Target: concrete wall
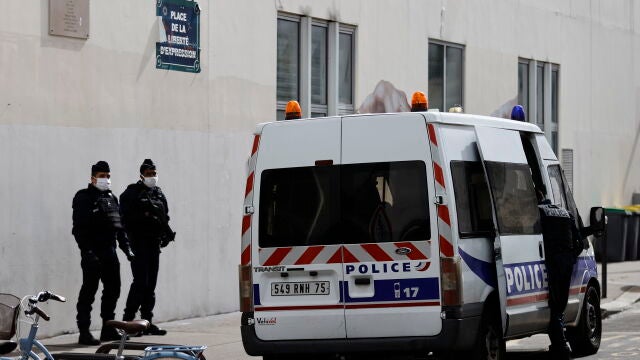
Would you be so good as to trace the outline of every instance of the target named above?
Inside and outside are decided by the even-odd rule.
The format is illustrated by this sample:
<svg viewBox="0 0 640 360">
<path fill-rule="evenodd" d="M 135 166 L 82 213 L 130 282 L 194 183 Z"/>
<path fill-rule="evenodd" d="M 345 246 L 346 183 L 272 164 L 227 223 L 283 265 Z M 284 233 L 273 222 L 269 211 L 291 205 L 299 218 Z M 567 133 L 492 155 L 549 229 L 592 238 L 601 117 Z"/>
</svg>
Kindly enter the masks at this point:
<svg viewBox="0 0 640 360">
<path fill-rule="evenodd" d="M 575 196 L 584 212 L 591 204 L 624 205 L 640 187 L 638 136 L 640 128 L 640 75 L 636 63 L 640 41 L 640 8 L 630 0 L 515 1 L 497 0 L 473 1 L 321 0 L 227 1 L 201 0 L 201 74 L 155 70 L 154 55 L 157 32 L 154 1 L 91 1 L 91 37 L 85 40 L 48 36 L 48 1 L 3 1 L 3 18 L 0 29 L 0 185 L 0 291 L 23 295 L 50 288 L 69 297 L 69 303 L 48 305 L 53 321 L 42 328 L 42 336 L 75 329 L 75 303 L 81 280 L 79 252 L 71 235 L 71 200 L 75 191 L 87 185 L 90 165 L 99 159 L 111 162 L 114 192 L 119 195 L 129 182 L 135 181 L 140 160 L 149 156 L 158 163 L 160 184 L 169 198 L 173 226 L 179 237 L 162 253 L 156 320 L 164 320 L 237 310 L 237 271 L 241 209 L 245 177 L 244 168 L 255 123 L 272 120 L 275 114 L 276 20 L 278 10 L 357 25 L 355 105 L 359 105 L 380 80 L 387 80 L 406 93 L 427 89 L 428 38 L 465 44 L 465 111 L 488 115 L 517 95 L 517 57 L 560 63 L 560 148 L 575 149 Z M 123 289 L 117 312 L 120 317 L 131 277 L 127 263 L 122 265 Z"/>
</svg>

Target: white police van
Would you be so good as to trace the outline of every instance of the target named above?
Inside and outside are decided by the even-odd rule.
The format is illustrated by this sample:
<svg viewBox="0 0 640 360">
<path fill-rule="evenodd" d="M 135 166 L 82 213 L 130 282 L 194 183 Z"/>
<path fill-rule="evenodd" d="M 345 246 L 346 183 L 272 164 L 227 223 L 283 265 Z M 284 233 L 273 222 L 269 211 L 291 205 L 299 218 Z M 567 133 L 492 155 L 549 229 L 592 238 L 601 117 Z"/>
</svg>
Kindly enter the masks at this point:
<svg viewBox="0 0 640 360">
<path fill-rule="evenodd" d="M 547 277 L 535 187 L 544 183 L 551 201 L 578 213 L 557 158 L 538 127 L 529 123 L 473 115 L 431 112 L 409 113 L 358 115 L 265 123 L 257 126 L 250 160 L 242 225 L 241 263 L 239 269 L 242 338 L 246 353 L 270 360 L 304 358 L 423 356 L 432 351 L 457 358 L 503 359 L 506 340 L 546 332 L 549 320 Z M 575 266 L 566 315 L 568 337 L 576 355 L 597 353 L 601 337 L 600 290 L 592 247 L 587 244 Z"/>
</svg>

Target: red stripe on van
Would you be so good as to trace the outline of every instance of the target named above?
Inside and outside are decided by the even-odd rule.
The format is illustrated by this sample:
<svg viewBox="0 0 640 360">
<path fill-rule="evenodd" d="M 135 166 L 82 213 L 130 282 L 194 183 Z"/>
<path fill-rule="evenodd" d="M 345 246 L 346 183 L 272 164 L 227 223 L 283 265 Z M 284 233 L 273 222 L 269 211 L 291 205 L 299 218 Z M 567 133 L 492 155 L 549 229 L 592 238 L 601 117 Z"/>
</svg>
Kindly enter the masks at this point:
<svg viewBox="0 0 640 360">
<path fill-rule="evenodd" d="M 255 307 L 253 311 L 272 311 L 295 310 L 311 310 L 334 309 L 343 309 L 345 305 L 339 304 L 341 305 L 320 305 L 298 306 L 287 306 Z"/>
<path fill-rule="evenodd" d="M 242 221 L 242 235 L 243 235 L 248 231 L 251 226 L 251 215 L 244 215 Z"/>
<path fill-rule="evenodd" d="M 439 245 L 441 253 L 448 257 L 452 257 L 454 255 L 453 251 L 453 247 L 449 241 L 441 235 L 439 237 Z"/>
<path fill-rule="evenodd" d="M 451 223 L 449 214 L 448 207 L 444 205 L 439 205 L 438 208 L 438 217 L 448 225 L 451 226 Z"/>
<path fill-rule="evenodd" d="M 287 247 L 283 248 L 280 248 L 276 249 L 270 257 L 264 262 L 263 266 L 270 266 L 279 265 L 282 261 L 289 253 L 292 249 L 291 247 Z"/>
<path fill-rule="evenodd" d="M 257 152 L 259 144 L 260 136 L 261 135 L 255 135 L 253 144 L 252 149 L 251 156 L 252 156 Z"/>
<path fill-rule="evenodd" d="M 410 242 L 402 242 L 400 243 L 395 243 L 396 247 L 400 248 L 401 247 L 405 247 L 410 249 L 411 251 L 407 256 L 409 259 L 414 260 L 421 260 L 428 259 L 428 257 L 419 250 L 415 245 Z"/>
<path fill-rule="evenodd" d="M 343 262 L 346 263 L 355 263 L 360 262 L 347 248 L 343 246 L 342 248 L 343 252 Z"/>
<path fill-rule="evenodd" d="M 310 264 L 325 247 L 323 246 L 312 246 L 305 250 L 305 251 L 295 263 L 294 262 L 295 265 Z"/>
<path fill-rule="evenodd" d="M 338 263 L 342 263 L 342 247 L 338 247 L 337 251 L 328 259 L 327 263 L 330 264 Z"/>
<path fill-rule="evenodd" d="M 250 262 L 250 253 L 251 247 L 250 245 L 246 247 L 242 253 L 241 258 L 241 265 L 248 265 Z"/>
<path fill-rule="evenodd" d="M 253 189 L 255 175 L 252 171 L 248 178 L 246 184 L 245 196 L 246 198 Z"/>
<path fill-rule="evenodd" d="M 536 302 L 546 301 L 548 298 L 548 293 L 540 293 L 542 294 L 537 294 L 533 295 L 510 299 L 507 299 L 507 305 L 509 306 L 513 306 L 526 304 Z"/>
<path fill-rule="evenodd" d="M 436 146 L 438 146 L 437 140 L 436 138 L 434 126 L 431 124 L 429 124 L 428 127 L 428 135 L 431 142 Z"/>
<path fill-rule="evenodd" d="M 437 301 L 429 301 L 427 302 L 413 302 L 391 303 L 387 303 L 365 304 L 347 304 L 345 309 L 354 309 L 375 308 L 386 308 L 407 307 L 430 306 L 439 306 L 441 302 Z"/>
<path fill-rule="evenodd" d="M 375 244 L 362 244 L 361 247 L 368 253 L 377 261 L 393 261 L 393 258 L 388 255 L 379 245 Z"/>
<path fill-rule="evenodd" d="M 437 164 L 438 163 L 433 162 L 434 168 L 434 173 L 435 179 L 443 188 L 447 188 L 445 186 L 443 172 L 442 168 Z"/>
</svg>

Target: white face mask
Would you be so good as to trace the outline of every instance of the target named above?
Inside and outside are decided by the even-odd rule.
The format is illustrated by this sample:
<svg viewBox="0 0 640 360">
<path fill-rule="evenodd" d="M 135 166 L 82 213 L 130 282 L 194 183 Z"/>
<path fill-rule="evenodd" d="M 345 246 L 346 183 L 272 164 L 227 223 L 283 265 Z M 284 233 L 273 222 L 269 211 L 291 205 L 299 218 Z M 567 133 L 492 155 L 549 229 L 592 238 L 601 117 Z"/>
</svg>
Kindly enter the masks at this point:
<svg viewBox="0 0 640 360">
<path fill-rule="evenodd" d="M 106 178 L 96 178 L 96 182 L 94 185 L 98 190 L 102 191 L 106 191 L 111 189 L 111 183 L 110 179 Z"/>
<path fill-rule="evenodd" d="M 158 179 L 157 175 L 156 177 L 144 177 L 142 178 L 144 185 L 145 185 L 150 188 L 156 187 Z"/>
</svg>

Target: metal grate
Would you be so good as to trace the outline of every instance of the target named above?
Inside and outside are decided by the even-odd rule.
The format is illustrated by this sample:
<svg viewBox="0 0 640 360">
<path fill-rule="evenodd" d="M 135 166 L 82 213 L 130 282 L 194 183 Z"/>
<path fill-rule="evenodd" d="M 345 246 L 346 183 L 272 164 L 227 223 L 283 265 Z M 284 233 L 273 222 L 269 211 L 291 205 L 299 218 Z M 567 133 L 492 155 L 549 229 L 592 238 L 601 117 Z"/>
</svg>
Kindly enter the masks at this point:
<svg viewBox="0 0 640 360">
<path fill-rule="evenodd" d="M 573 153 L 574 155 L 573 149 L 562 149 L 561 154 L 561 162 L 565 177 L 572 192 L 573 190 L 573 176 L 574 172 L 573 167 Z"/>
</svg>

